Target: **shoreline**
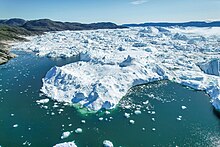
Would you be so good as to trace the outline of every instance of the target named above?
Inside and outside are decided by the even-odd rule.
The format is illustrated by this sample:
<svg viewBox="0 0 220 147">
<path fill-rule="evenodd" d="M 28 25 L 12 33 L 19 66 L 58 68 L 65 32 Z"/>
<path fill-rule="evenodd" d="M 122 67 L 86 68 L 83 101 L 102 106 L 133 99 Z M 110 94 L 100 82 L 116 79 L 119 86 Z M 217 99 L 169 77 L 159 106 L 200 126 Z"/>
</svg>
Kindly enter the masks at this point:
<svg viewBox="0 0 220 147">
<path fill-rule="evenodd" d="M 0 44 L 0 65 L 2 65 L 6 63 L 11 59 L 16 57 L 17 55 L 10 52 L 11 44 L 13 42 L 9 41 L 1 41 Z"/>
</svg>

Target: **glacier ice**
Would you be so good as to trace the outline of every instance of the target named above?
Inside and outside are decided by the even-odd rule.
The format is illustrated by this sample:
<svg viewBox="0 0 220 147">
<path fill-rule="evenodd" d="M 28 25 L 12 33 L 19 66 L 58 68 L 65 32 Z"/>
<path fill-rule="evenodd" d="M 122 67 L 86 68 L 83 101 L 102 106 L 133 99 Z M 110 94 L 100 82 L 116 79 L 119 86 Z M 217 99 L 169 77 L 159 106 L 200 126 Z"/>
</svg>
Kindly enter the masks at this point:
<svg viewBox="0 0 220 147">
<path fill-rule="evenodd" d="M 203 70 L 205 73 L 213 75 L 220 76 L 220 59 L 212 59 L 211 61 L 203 63 L 198 64 L 202 71 Z"/>
<path fill-rule="evenodd" d="M 13 48 L 22 50 L 35 52 L 38 56 L 46 56 L 56 58 L 66 58 L 74 56 L 78 56 L 78 61 L 61 67 L 54 67 L 50 69 L 42 80 L 43 84 L 41 91 L 47 96 L 55 100 L 72 104 L 79 104 L 91 110 L 100 110 L 101 108 L 112 109 L 116 107 L 122 97 L 126 95 L 127 91 L 133 86 L 148 83 L 154 81 L 167 79 L 198 90 L 204 90 L 212 99 L 213 106 L 220 111 L 220 81 L 219 70 L 220 50 L 219 46 L 220 34 L 220 28 L 172 27 L 146 27 L 144 28 L 135 28 L 110 30 L 68 31 L 48 33 L 41 36 L 37 36 L 31 37 L 29 42 L 14 44 Z"/>
</svg>

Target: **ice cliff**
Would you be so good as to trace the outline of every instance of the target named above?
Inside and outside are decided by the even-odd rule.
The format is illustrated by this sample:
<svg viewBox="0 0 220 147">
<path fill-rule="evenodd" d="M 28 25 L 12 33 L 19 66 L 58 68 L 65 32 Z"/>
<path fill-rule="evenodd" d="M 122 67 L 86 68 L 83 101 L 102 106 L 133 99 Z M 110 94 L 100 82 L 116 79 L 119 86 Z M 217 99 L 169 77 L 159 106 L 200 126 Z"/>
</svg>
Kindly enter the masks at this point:
<svg viewBox="0 0 220 147">
<path fill-rule="evenodd" d="M 41 91 L 47 96 L 58 101 L 66 102 L 80 105 L 96 111 L 102 108 L 110 109 L 115 108 L 122 97 L 126 95 L 127 91 L 133 86 L 148 83 L 154 81 L 167 79 L 198 90 L 204 90 L 212 99 L 212 103 L 215 108 L 220 110 L 220 85 L 219 68 L 220 50 L 219 46 L 220 38 L 220 28 L 208 28 L 158 27 L 148 27 L 144 28 L 138 28 L 107 30 L 83 31 L 74 31 L 76 32 L 67 31 L 52 33 L 47 33 L 44 35 L 36 37 L 32 37 L 30 42 L 14 44 L 14 48 L 35 52 L 37 55 L 58 58 L 67 58 L 73 56 L 79 56 L 79 61 L 60 67 L 54 67 L 48 71 L 46 75 L 43 79 L 43 84 Z"/>
</svg>

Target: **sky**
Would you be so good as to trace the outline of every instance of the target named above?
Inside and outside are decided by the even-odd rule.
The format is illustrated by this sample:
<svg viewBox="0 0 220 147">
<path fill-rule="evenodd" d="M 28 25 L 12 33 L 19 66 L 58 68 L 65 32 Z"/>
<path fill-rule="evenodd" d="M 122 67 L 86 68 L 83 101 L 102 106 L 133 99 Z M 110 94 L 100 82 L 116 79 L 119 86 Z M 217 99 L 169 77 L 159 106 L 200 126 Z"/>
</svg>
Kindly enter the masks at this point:
<svg viewBox="0 0 220 147">
<path fill-rule="evenodd" d="M 59 21 L 82 22 L 82 23 L 101 22 L 113 22 L 119 24 L 132 23 L 155 22 L 174 22 L 199 21 L 203 20 L 206 21 L 220 20 L 220 0 L 0 0 L 0 19 L 18 18 L 22 18 L 28 20 L 46 18 Z"/>
</svg>

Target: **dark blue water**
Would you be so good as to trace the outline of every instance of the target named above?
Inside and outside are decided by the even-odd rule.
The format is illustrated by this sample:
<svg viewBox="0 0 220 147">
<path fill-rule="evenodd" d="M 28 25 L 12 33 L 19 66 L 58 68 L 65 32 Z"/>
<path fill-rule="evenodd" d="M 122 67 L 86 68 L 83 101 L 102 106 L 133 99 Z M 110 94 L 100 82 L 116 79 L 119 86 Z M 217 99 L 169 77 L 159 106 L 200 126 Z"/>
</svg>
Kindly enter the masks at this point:
<svg viewBox="0 0 220 147">
<path fill-rule="evenodd" d="M 118 108 L 109 113 L 102 112 L 87 115 L 79 113 L 75 108 L 61 103 L 57 103 L 53 101 L 43 105 L 38 105 L 35 101 L 46 97 L 40 95 L 40 89 L 42 85 L 41 80 L 49 69 L 56 65 L 61 66 L 74 61 L 76 59 L 65 59 L 55 60 L 37 57 L 31 54 L 20 52 L 15 52 L 20 55 L 5 65 L 0 66 L 0 145 L 4 147 L 29 146 L 37 147 L 42 146 L 52 146 L 58 143 L 75 140 L 76 144 L 80 147 L 89 146 L 93 147 L 102 146 L 102 142 L 106 139 L 111 140 L 115 146 L 137 147 L 142 146 L 205 146 L 216 146 L 220 145 L 220 120 L 213 112 L 209 97 L 203 92 L 199 91 L 195 91 L 174 83 L 167 81 L 162 81 L 135 87 L 131 89 L 121 102 Z M 73 131 L 69 137 L 65 139 L 61 139 L 61 134 L 66 131 Z M 74 132 L 76 128 L 82 128 L 83 131 L 80 135 Z M 136 109 L 141 111 L 140 115 L 133 114 Z M 124 114 L 129 113 L 131 118 L 125 118 Z M 134 124 L 129 123 L 130 120 L 135 120 Z M 186 109 L 182 109 L 182 106 L 186 106 Z M 84 119 L 86 123 L 80 123 Z M 102 122 L 98 118 L 103 118 Z"/>
</svg>

